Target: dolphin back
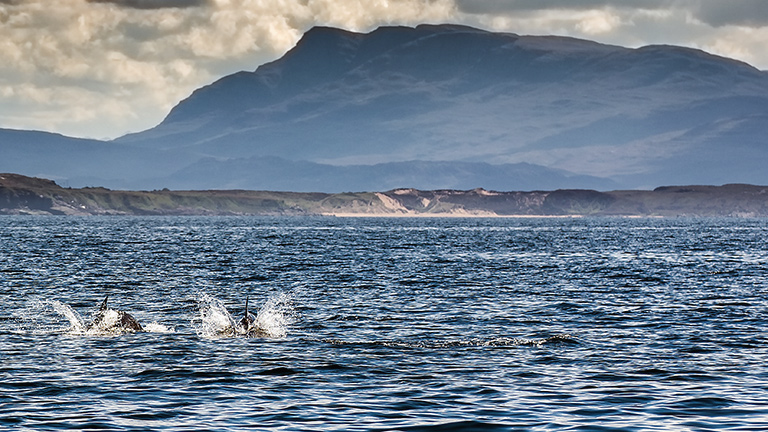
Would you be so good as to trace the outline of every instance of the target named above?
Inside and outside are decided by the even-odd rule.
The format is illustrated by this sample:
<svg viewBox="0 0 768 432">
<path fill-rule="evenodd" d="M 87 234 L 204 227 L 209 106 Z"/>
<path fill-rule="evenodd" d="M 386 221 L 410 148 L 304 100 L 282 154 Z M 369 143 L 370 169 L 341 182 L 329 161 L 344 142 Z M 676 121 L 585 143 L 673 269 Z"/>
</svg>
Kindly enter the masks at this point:
<svg viewBox="0 0 768 432">
<path fill-rule="evenodd" d="M 108 304 L 108 296 L 106 296 L 96 313 L 94 314 L 94 318 L 92 322 L 86 327 L 86 330 L 90 330 L 98 327 L 103 320 L 106 313 L 108 309 L 107 302 Z"/>
<path fill-rule="evenodd" d="M 142 331 L 143 329 L 139 322 L 131 315 L 129 313 L 122 311 L 118 311 L 119 317 L 117 326 L 125 330 Z"/>
<path fill-rule="evenodd" d="M 242 330 L 243 333 L 248 333 L 250 330 L 254 320 L 250 315 L 248 303 L 249 303 L 249 298 L 250 297 L 246 296 L 245 311 L 244 315 L 238 323 L 238 325 Z"/>
<path fill-rule="evenodd" d="M 107 313 L 109 312 L 108 303 L 108 296 L 106 296 L 95 315 L 93 322 L 86 328 L 87 331 L 96 330 L 100 332 L 106 332 L 110 333 L 114 332 L 131 331 L 142 331 L 143 329 L 139 323 L 133 316 L 126 312 L 119 310 L 112 311 L 117 314 L 117 318 L 113 323 L 111 318 L 107 324 Z"/>
</svg>

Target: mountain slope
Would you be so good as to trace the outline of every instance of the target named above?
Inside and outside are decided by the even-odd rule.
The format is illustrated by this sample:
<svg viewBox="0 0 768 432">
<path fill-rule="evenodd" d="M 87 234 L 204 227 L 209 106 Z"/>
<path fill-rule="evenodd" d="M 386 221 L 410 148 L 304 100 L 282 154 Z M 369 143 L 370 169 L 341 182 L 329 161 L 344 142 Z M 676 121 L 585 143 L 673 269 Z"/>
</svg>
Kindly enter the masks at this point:
<svg viewBox="0 0 768 432">
<path fill-rule="evenodd" d="M 467 27 L 423 25 L 415 28 L 387 27 L 363 35 L 330 28 L 313 28 L 282 58 L 250 72 L 235 73 L 199 90 L 177 106 L 157 128 L 118 139 L 121 144 L 154 149 L 172 149 L 224 159 L 250 158 L 268 156 L 341 165 L 414 161 L 471 161 L 497 164 L 526 162 L 587 175 L 612 178 L 630 187 L 653 186 L 662 183 L 768 182 L 768 175 L 754 169 L 753 160 L 765 160 L 768 130 L 768 74 L 746 64 L 696 50 L 671 46 L 654 46 L 630 49 L 569 38 L 521 36 L 488 32 Z M 715 171 L 726 173 L 732 177 L 706 175 Z"/>
<path fill-rule="evenodd" d="M 671 45 L 631 49 L 570 38 L 496 33 L 455 25 L 424 25 L 416 27 L 384 27 L 366 34 L 321 27 L 309 30 L 294 48 L 279 59 L 250 72 L 232 74 L 198 90 L 177 105 L 157 127 L 108 142 L 81 140 L 41 132 L 0 130 L 0 171 L 52 178 L 74 187 L 93 185 L 130 189 L 195 188 L 291 189 L 309 191 L 385 190 L 396 187 L 519 190 L 566 188 L 652 188 L 661 184 L 710 184 L 741 183 L 768 184 L 768 172 L 763 166 L 768 156 L 768 74 L 741 62 Z"/>
<path fill-rule="evenodd" d="M 481 186 L 498 190 L 525 190 L 571 188 L 582 188 L 607 189 L 616 185 L 608 180 L 594 177 L 574 175 L 566 172 L 524 163 L 495 165 L 479 162 L 450 162 L 416 161 L 363 165 L 336 166 L 302 161 L 292 161 L 275 157 L 256 157 L 224 161 L 205 159 L 176 172 L 162 181 L 168 188 L 217 189 L 248 189 L 255 185 L 267 190 L 307 192 L 318 191 L 368 191 L 387 190 L 405 187 L 423 189 L 473 189 Z"/>
<path fill-rule="evenodd" d="M 107 185 L 118 188 L 127 188 L 143 184 L 138 179 L 180 169 L 195 160 L 180 152 L 174 152 L 152 149 L 139 149 L 118 143 L 68 137 L 61 135 L 47 132 L 0 129 L 0 172 L 12 172 L 64 181 L 69 186 L 94 186 Z"/>
</svg>

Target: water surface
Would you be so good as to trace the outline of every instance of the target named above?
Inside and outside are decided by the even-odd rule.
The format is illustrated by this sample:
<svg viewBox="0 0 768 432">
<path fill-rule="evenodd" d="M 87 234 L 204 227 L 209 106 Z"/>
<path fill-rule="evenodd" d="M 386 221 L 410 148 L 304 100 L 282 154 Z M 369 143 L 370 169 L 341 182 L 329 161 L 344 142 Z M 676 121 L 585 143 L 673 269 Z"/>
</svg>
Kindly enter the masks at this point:
<svg viewBox="0 0 768 432">
<path fill-rule="evenodd" d="M 752 219 L 410 219 L 151 217 L 0 217 L 0 430 L 106 429 L 179 431 L 264 429 L 303 430 L 756 430 L 768 428 L 768 354 L 767 343 L 768 220 Z M 105 334 L 86 330 L 94 313 L 107 294 L 111 309 L 129 311 L 146 331 Z M 267 336 L 250 338 L 219 332 L 242 316 L 246 295 Z"/>
</svg>

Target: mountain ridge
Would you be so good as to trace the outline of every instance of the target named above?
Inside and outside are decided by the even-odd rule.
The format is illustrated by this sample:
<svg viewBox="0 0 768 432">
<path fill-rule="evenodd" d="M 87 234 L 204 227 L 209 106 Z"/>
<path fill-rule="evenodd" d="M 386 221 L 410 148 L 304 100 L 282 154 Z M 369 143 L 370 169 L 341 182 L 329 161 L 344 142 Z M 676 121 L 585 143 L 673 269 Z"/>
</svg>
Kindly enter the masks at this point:
<svg viewBox="0 0 768 432">
<path fill-rule="evenodd" d="M 241 186 L 261 190 L 272 184 L 246 173 L 249 162 L 255 171 L 269 158 L 333 167 L 378 167 L 419 161 L 454 165 L 453 171 L 468 163 L 486 163 L 494 166 L 535 165 L 576 178 L 604 179 L 597 189 L 650 188 L 663 184 L 768 183 L 768 175 L 758 162 L 768 159 L 768 74 L 745 63 L 693 49 L 666 45 L 653 45 L 634 49 L 560 36 L 523 36 L 454 25 L 423 25 L 412 27 L 383 27 L 365 34 L 327 27 L 312 28 L 284 56 L 250 71 L 240 71 L 200 88 L 178 104 L 158 126 L 105 143 L 97 162 L 87 162 L 89 142 L 68 151 L 42 155 L 10 146 L 0 130 L 0 148 L 24 168 L 0 160 L 0 170 L 23 173 L 125 188 L 161 188 L 191 173 L 205 161 L 215 161 L 222 178 L 208 172 L 209 188 L 227 186 L 223 178 L 235 171 L 243 172 Z M 376 186 L 369 177 L 359 175 L 333 190 L 356 190 L 355 183 L 371 184 L 370 189 L 385 189 L 385 175 Z M 476 182 L 459 187 L 482 187 L 482 172 L 475 173 Z M 331 183 L 314 182 L 320 191 L 332 191 Z M 283 177 L 287 181 L 303 173 L 288 170 Z M 510 181 L 501 189 L 519 189 Z M 45 169 L 35 168 L 35 156 Z"/>
<path fill-rule="evenodd" d="M 681 132 L 704 123 L 691 115 L 680 115 L 681 108 L 707 107 L 709 117 L 722 117 L 718 104 L 736 98 L 749 97 L 760 100 L 759 113 L 768 108 L 768 76 L 747 64 L 688 48 L 659 45 L 630 49 L 570 38 L 525 36 L 503 33 L 493 33 L 461 26 L 419 26 L 413 29 L 401 27 L 380 28 L 366 35 L 322 28 L 310 30 L 286 56 L 248 73 L 251 80 L 275 77 L 272 89 L 288 88 L 275 108 L 260 103 L 243 110 L 235 103 L 239 124 L 247 123 L 246 117 L 258 118 L 258 124 L 222 135 L 209 135 L 196 145 L 200 150 L 225 136 L 227 142 L 220 145 L 227 157 L 271 155 L 289 158 L 298 152 L 310 161 L 337 163 L 375 163 L 396 161 L 397 155 L 382 156 L 382 149 L 406 143 L 400 160 L 421 159 L 465 160 L 469 158 L 502 158 L 499 162 L 525 162 L 550 165 L 504 153 L 548 141 L 567 147 L 567 136 L 576 128 L 594 126 L 609 138 L 616 129 L 604 127 L 614 118 L 631 118 L 645 125 L 658 126 L 656 118 L 643 116 L 666 110 L 666 117 L 680 117 L 681 131 L 669 125 L 657 133 Z M 553 117 L 524 131 L 501 153 L 491 134 L 483 134 L 483 120 L 504 108 L 518 111 L 522 116 L 499 117 L 495 125 L 496 141 L 509 136 L 509 117 Z M 334 48 L 335 57 L 326 55 L 328 49 L 351 41 L 357 49 L 368 39 L 392 38 L 392 32 L 407 43 L 360 54 Z M 177 106 L 169 119 L 174 119 L 200 99 L 223 92 L 231 77 L 226 77 L 210 86 L 202 88 Z M 445 108 L 446 100 L 471 93 L 471 98 L 453 103 L 477 108 L 484 116 Z M 320 70 L 303 66 L 316 64 L 313 55 L 317 45 L 323 46 L 319 56 L 331 58 Z M 566 97 L 560 100 L 535 94 L 559 86 Z M 458 134 L 445 119 L 476 129 L 477 134 Z M 616 101 L 583 93 L 605 89 Z M 365 132 L 340 133 L 349 123 L 356 124 Z M 239 89 L 245 75 L 232 76 L 232 89 Z M 313 71 L 314 75 L 285 75 L 284 70 Z M 568 89 L 574 82 L 593 86 L 591 90 Z M 558 127 L 557 117 L 565 113 L 570 117 L 567 125 Z M 520 109 L 514 102 L 526 96 L 533 99 Z M 488 83 L 487 78 L 502 73 L 504 80 Z M 439 141 L 447 152 L 438 155 L 433 150 Z M 632 93 L 632 86 L 647 86 L 641 94 Z M 488 87 L 475 94 L 471 83 Z M 315 93 L 305 91 L 312 83 L 319 90 Z M 498 108 L 499 94 L 509 95 Z M 441 136 L 424 145 L 428 135 Z M 372 148 L 359 151 L 367 140 Z M 460 148 L 474 145 L 474 153 Z M 324 139 L 319 146 L 306 144 Z M 643 98 L 652 105 L 637 104 Z M 602 104 L 605 114 L 596 115 Z M 294 109 L 286 119 L 280 115 Z M 184 146 L 196 146 L 183 139 Z M 249 142 L 243 148 L 237 141 Z M 571 171 L 573 167 L 554 166 Z M 363 55 L 363 61 L 351 61 Z M 670 89 L 682 91 L 671 95 Z"/>
</svg>

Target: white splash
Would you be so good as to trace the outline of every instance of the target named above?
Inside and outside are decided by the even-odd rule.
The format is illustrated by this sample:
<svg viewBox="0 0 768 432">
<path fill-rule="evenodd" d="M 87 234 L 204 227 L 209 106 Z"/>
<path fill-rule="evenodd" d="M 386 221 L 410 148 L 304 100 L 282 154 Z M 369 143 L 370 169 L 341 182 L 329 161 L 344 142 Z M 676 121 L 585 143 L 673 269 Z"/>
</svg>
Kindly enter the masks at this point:
<svg viewBox="0 0 768 432">
<path fill-rule="evenodd" d="M 278 338 L 287 336 L 288 328 L 293 320 L 294 312 L 289 294 L 284 293 L 279 293 L 270 297 L 259 310 L 255 322 L 259 329 L 269 336 Z"/>
<path fill-rule="evenodd" d="M 102 319 L 95 324 L 85 330 L 83 334 L 91 336 L 98 335 L 109 335 L 121 333 L 121 330 L 116 327 L 118 323 L 119 317 L 118 312 L 112 309 L 107 309 L 103 314 Z M 92 320 L 96 319 L 92 316 Z"/>
<path fill-rule="evenodd" d="M 70 322 L 70 327 L 68 333 L 75 334 L 80 334 L 84 333 L 86 327 L 82 318 L 77 312 L 68 305 L 59 301 L 53 300 L 48 302 L 55 312 L 66 318 Z"/>
<path fill-rule="evenodd" d="M 14 312 L 13 315 L 17 324 L 15 330 L 21 333 L 30 334 L 40 334 L 63 333 L 73 334 L 83 332 L 85 327 L 84 322 L 80 315 L 68 305 L 58 301 L 52 300 L 47 300 L 33 299 L 26 308 Z"/>
<path fill-rule="evenodd" d="M 94 322 L 96 313 L 92 314 L 87 321 L 80 314 L 67 304 L 56 300 L 35 300 L 25 309 L 15 314 L 19 323 L 18 330 L 25 333 L 42 334 L 58 333 L 79 336 L 107 336 L 124 334 L 127 330 L 117 326 L 120 318 L 120 311 L 108 309 L 104 312 L 102 319 L 94 326 L 89 326 L 89 322 Z M 176 329 L 156 322 L 142 325 L 143 331 L 157 333 L 173 333 Z M 63 317 L 68 325 L 62 325 Z"/>
<path fill-rule="evenodd" d="M 155 321 L 142 326 L 145 332 L 156 333 L 175 333 L 175 328 L 159 323 Z"/>
<path fill-rule="evenodd" d="M 201 294 L 198 300 L 199 306 L 199 316 L 193 319 L 192 325 L 200 337 L 211 338 L 239 336 L 245 336 L 249 335 L 237 322 L 220 300 L 207 294 Z M 250 334 L 257 334 L 267 337 L 279 338 L 287 335 L 289 327 L 292 321 L 293 313 L 289 294 L 279 293 L 269 297 L 256 314 L 254 325 L 256 331 Z"/>
<path fill-rule="evenodd" d="M 207 294 L 201 294 L 198 300 L 199 308 L 199 317 L 191 323 L 200 337 L 212 338 L 226 336 L 230 336 L 234 334 L 235 322 L 221 301 Z"/>
</svg>

